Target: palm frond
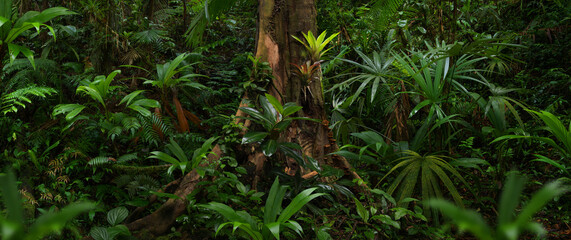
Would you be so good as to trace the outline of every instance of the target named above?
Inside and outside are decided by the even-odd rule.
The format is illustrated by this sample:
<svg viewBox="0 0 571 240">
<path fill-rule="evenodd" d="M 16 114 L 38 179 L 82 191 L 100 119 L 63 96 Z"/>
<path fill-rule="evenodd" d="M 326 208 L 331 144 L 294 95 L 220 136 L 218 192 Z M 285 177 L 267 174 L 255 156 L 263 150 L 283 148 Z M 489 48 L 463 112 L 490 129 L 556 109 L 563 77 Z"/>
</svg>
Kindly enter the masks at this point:
<svg viewBox="0 0 571 240">
<path fill-rule="evenodd" d="M 202 35 L 208 23 L 219 16 L 223 13 L 227 11 L 239 1 L 235 0 L 206 0 L 204 3 L 204 11 L 199 12 L 194 18 L 191 23 L 186 33 L 186 42 L 187 46 L 192 47 L 196 47 L 201 43 L 202 39 Z"/>
<path fill-rule="evenodd" d="M 396 160 L 400 162 L 394 166 L 381 180 L 382 181 L 393 172 L 400 168 L 404 168 L 397 176 L 387 191 L 388 194 L 392 194 L 398 190 L 398 201 L 402 206 L 406 206 L 407 202 L 402 200 L 412 197 L 418 187 L 417 181 L 420 177 L 420 192 L 423 200 L 434 198 L 440 198 L 443 196 L 440 184 L 441 182 L 458 206 L 463 206 L 462 199 L 450 177 L 446 172 L 450 173 L 456 178 L 460 180 L 464 185 L 469 186 L 463 178 L 445 159 L 450 159 L 449 157 L 440 155 L 434 155 L 422 156 L 414 151 L 406 150 L 402 153 L 406 155 Z"/>
</svg>

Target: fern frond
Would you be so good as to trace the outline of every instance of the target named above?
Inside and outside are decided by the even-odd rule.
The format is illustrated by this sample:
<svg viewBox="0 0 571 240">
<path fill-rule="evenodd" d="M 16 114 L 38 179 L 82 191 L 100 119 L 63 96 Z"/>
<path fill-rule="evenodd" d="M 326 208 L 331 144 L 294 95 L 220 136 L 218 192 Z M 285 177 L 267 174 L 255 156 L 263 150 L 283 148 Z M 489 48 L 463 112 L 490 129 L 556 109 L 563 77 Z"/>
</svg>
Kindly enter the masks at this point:
<svg viewBox="0 0 571 240">
<path fill-rule="evenodd" d="M 129 161 L 137 159 L 137 154 L 135 153 L 129 153 L 131 154 L 127 154 L 123 155 L 117 159 L 118 164 L 119 163 L 122 163 L 129 162 Z"/>
<path fill-rule="evenodd" d="M 92 158 L 88 163 L 88 165 L 93 166 L 97 166 L 107 164 L 113 162 L 114 159 L 110 157 L 98 156 L 99 157 Z"/>
<path fill-rule="evenodd" d="M 11 64 L 6 65 L 4 68 L 4 72 L 6 75 L 8 80 L 5 84 L 5 89 L 14 89 L 27 87 L 33 83 L 37 83 L 41 85 L 46 84 L 55 80 L 58 74 L 59 70 L 58 64 L 55 61 L 43 58 L 35 59 L 36 68 L 34 69 L 33 67 L 27 59 L 17 59 Z"/>
<path fill-rule="evenodd" d="M 397 12 L 398 8 L 402 6 L 404 0 L 377 0 L 373 2 L 370 12 L 371 16 L 376 20 L 374 24 L 376 29 L 380 30 L 384 30 L 387 26 L 391 17 Z"/>
<path fill-rule="evenodd" d="M 142 131 L 141 135 L 143 142 L 149 143 L 158 146 L 158 143 L 164 141 L 165 137 L 173 133 L 173 128 L 171 124 L 168 120 L 163 118 L 160 114 L 155 113 L 148 117 L 144 117 L 141 115 L 139 115 L 139 120 L 142 127 Z"/>
<path fill-rule="evenodd" d="M 0 106 L 0 112 L 5 115 L 11 112 L 17 112 L 19 107 L 25 108 L 26 104 L 32 103 L 32 97 L 40 98 L 44 98 L 57 92 L 55 89 L 47 87 L 39 87 L 34 85 L 28 87 L 19 89 L 11 93 L 5 94 L 1 97 Z"/>
</svg>

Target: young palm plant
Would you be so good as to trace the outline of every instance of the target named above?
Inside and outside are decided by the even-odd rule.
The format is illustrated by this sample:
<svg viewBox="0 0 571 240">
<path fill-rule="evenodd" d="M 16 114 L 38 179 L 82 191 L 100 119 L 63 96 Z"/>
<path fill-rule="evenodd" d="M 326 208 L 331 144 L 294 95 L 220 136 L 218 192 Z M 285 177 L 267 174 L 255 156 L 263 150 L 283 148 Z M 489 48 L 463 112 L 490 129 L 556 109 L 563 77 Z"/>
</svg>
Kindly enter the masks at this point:
<svg viewBox="0 0 571 240">
<path fill-rule="evenodd" d="M 156 73 L 152 73 L 146 69 L 137 66 L 129 65 L 123 65 L 126 67 L 132 67 L 140 69 L 154 76 L 152 79 L 143 78 L 145 84 L 150 84 L 153 86 L 158 88 L 160 92 L 160 101 L 165 111 L 172 117 L 178 120 L 177 128 L 182 132 L 190 131 L 188 123 L 189 120 L 199 127 L 201 127 L 199 118 L 195 115 L 183 107 L 178 96 L 178 91 L 184 87 L 190 87 L 196 89 L 205 89 L 205 86 L 192 80 L 197 77 L 205 77 L 207 76 L 186 72 L 194 64 L 185 64 L 185 59 L 191 55 L 185 53 L 181 54 L 171 61 L 161 64 L 156 64 Z M 176 111 L 176 116 L 170 112 L 170 103 L 167 99 L 167 96 L 172 96 L 172 103 L 175 107 Z"/>
<path fill-rule="evenodd" d="M 556 116 L 549 112 L 545 111 L 536 112 L 538 111 L 527 110 L 531 113 L 538 116 L 545 123 L 544 129 L 548 130 L 560 143 L 560 144 L 548 137 L 516 135 L 507 135 L 496 138 L 492 143 L 514 139 L 531 138 L 545 143 L 557 150 L 561 157 L 558 161 L 539 154 L 534 155 L 538 158 L 533 161 L 545 162 L 558 168 L 569 176 L 570 176 L 566 166 L 571 158 L 571 123 L 567 129 L 564 124 Z M 568 176 L 566 180 L 569 180 Z"/>
<path fill-rule="evenodd" d="M 223 203 L 213 202 L 199 206 L 219 212 L 223 217 L 230 221 L 220 225 L 216 230 L 216 235 L 222 229 L 227 226 L 233 226 L 233 233 L 242 235 L 248 238 L 258 240 L 263 240 L 280 239 L 280 233 L 284 231 L 284 228 L 293 230 L 301 237 L 303 229 L 299 223 L 291 219 L 293 215 L 300 211 L 306 204 L 317 197 L 325 195 L 324 193 L 313 193 L 317 187 L 307 189 L 298 194 L 285 209 L 282 209 L 282 203 L 286 194 L 287 186 L 279 185 L 279 180 L 277 176 L 270 190 L 265 206 L 262 221 L 253 217 L 245 211 L 236 211 L 229 206 Z M 236 230 L 242 230 L 237 233 Z"/>
<path fill-rule="evenodd" d="M 34 56 L 32 50 L 25 46 L 12 43 L 21 36 L 21 34 L 30 29 L 35 28 L 39 33 L 42 27 L 48 28 L 55 40 L 56 35 L 52 27 L 46 24 L 45 23 L 59 16 L 75 14 L 74 12 L 62 7 L 57 7 L 49 8 L 41 12 L 33 11 L 29 11 L 19 18 L 14 18 L 12 12 L 12 0 L 3 0 L 0 4 L 0 60 L 2 60 L 7 51 L 10 57 L 10 62 L 13 62 L 21 52 L 30 62 L 35 69 Z M 2 61 L 0 61 L 0 71 L 2 71 L 3 67 Z"/>
<path fill-rule="evenodd" d="M 444 185 L 458 206 L 464 206 L 461 197 L 452 181 L 446 171 L 450 173 L 459 180 L 466 186 L 469 185 L 460 174 L 446 160 L 452 158 L 441 155 L 428 155 L 423 156 L 411 150 L 406 150 L 402 152 L 405 155 L 395 161 L 399 162 L 381 179 L 380 183 L 388 176 L 400 168 L 404 168 L 395 179 L 387 191 L 388 194 L 393 194 L 398 188 L 399 192 L 398 202 L 405 207 L 407 203 L 402 201 L 413 196 L 418 185 L 418 180 L 420 179 L 421 196 L 424 201 L 433 198 L 443 198 L 443 192 L 441 191 L 440 182 Z"/>
<path fill-rule="evenodd" d="M 149 157 L 161 160 L 172 164 L 167 171 L 168 174 L 172 174 L 173 171 L 177 168 L 181 169 L 183 176 L 187 171 L 191 171 L 199 166 L 203 159 L 205 159 L 209 154 L 214 153 L 211 151 L 212 147 L 212 143 L 218 139 L 218 137 L 212 137 L 204 142 L 202 146 L 193 152 L 192 158 L 189 158 L 181 147 L 172 139 L 170 139 L 170 144 L 166 145 L 170 152 L 174 154 L 175 158 L 166 153 L 158 151 L 153 151 Z"/>
<path fill-rule="evenodd" d="M 107 106 L 107 102 L 111 97 L 111 90 L 117 87 L 109 85 L 114 80 L 115 76 L 121 72 L 120 70 L 115 70 L 107 76 L 100 75 L 95 77 L 94 81 L 83 81 L 81 86 L 77 88 L 76 93 L 87 95 L 98 103 L 107 119 L 110 119 L 111 115 Z M 147 108 L 156 108 L 160 106 L 157 101 L 141 97 L 142 90 L 137 90 L 125 96 L 120 102 L 120 104 L 126 104 L 127 108 L 131 109 L 146 117 L 150 116 L 151 112 Z M 53 113 L 54 116 L 61 114 L 66 114 L 66 120 L 73 122 L 76 117 L 88 106 L 80 104 L 59 104 L 54 108 Z"/>
<path fill-rule="evenodd" d="M 525 183 L 525 178 L 517 174 L 512 172 L 508 177 L 501 195 L 496 229 L 494 229 L 485 222 L 483 217 L 477 211 L 462 209 L 442 199 L 433 199 L 428 201 L 427 205 L 442 212 L 442 214 L 451 219 L 454 224 L 458 226 L 461 231 L 467 230 L 480 240 L 516 240 L 523 231 L 529 231 L 534 233 L 539 236 L 546 233 L 541 224 L 532 220 L 532 216 L 541 209 L 552 199 L 568 191 L 568 187 L 564 187 L 560 182 L 554 182 L 546 185 L 532 196 L 532 197 L 521 210 L 516 212 L 516 209 L 520 201 L 521 194 Z"/>
</svg>

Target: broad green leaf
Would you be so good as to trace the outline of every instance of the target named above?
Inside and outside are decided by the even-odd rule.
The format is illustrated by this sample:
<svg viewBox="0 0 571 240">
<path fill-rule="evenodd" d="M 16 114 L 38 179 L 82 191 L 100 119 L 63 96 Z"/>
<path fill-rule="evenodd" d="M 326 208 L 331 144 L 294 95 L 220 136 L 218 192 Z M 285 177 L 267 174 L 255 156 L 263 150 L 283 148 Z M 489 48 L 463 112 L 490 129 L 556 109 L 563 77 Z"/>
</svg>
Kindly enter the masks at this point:
<svg viewBox="0 0 571 240">
<path fill-rule="evenodd" d="M 280 223 L 276 222 L 271 222 L 273 223 L 268 223 L 264 225 L 265 227 L 269 229 L 269 230 L 276 239 L 279 240 L 280 238 Z"/>
<path fill-rule="evenodd" d="M 286 105 L 283 110 L 283 116 L 286 117 L 293 114 L 302 109 L 302 107 L 300 106 L 288 106 Z"/>
<path fill-rule="evenodd" d="M 276 98 L 271 95 L 266 93 L 265 96 L 269 102 L 278 112 L 279 113 L 283 115 L 284 114 L 284 110 L 282 105 Z"/>
<path fill-rule="evenodd" d="M 266 137 L 269 135 L 267 132 L 247 132 L 244 136 L 242 140 L 242 144 L 247 144 L 256 142 L 260 142 Z"/>
<path fill-rule="evenodd" d="M 67 121 L 71 121 L 73 119 L 86 108 L 84 105 L 76 104 L 60 104 L 55 107 L 52 114 L 54 116 L 56 116 L 60 114 L 66 114 L 66 119 Z"/>
<path fill-rule="evenodd" d="M 111 227 L 107 228 L 107 230 L 111 239 L 114 239 L 114 237 L 119 235 L 128 236 L 131 234 L 126 226 L 121 224 L 122 225 L 118 225 Z"/>
<path fill-rule="evenodd" d="M 111 210 L 107 213 L 107 220 L 110 225 L 113 226 L 117 225 L 123 221 L 128 215 L 128 210 L 124 207 L 118 207 Z"/>
<path fill-rule="evenodd" d="M 273 125 L 274 124 L 277 122 L 277 112 L 275 108 L 270 103 L 267 98 L 263 97 L 260 97 L 260 104 L 262 108 L 264 111 L 263 115 L 265 119 Z"/>
<path fill-rule="evenodd" d="M 100 227 L 93 227 L 90 232 L 89 235 L 95 240 L 111 240 L 113 239 L 109 234 L 106 228 Z"/>
<path fill-rule="evenodd" d="M 262 150 L 264 155 L 268 157 L 270 157 L 277 151 L 278 145 L 277 141 L 273 139 L 269 139 L 268 141 L 264 142 L 264 144 L 262 146 Z"/>
<path fill-rule="evenodd" d="M 149 158 L 153 158 L 168 162 L 174 165 L 179 165 L 180 163 L 178 160 L 165 153 L 158 151 L 155 151 L 151 152 L 151 156 L 147 157 Z"/>
</svg>

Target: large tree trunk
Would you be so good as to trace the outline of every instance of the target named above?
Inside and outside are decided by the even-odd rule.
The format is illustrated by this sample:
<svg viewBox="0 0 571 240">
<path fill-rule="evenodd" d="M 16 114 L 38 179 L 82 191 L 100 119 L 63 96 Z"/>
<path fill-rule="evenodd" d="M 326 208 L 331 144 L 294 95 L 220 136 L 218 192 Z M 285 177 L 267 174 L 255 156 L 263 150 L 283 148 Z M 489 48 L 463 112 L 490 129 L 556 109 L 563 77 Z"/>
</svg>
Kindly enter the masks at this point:
<svg viewBox="0 0 571 240">
<path fill-rule="evenodd" d="M 302 56 L 303 46 L 295 41 L 290 35 L 301 36 L 309 31 L 316 33 L 316 17 L 315 0 L 259 0 L 259 12 L 256 56 L 269 63 L 273 71 L 273 87 L 267 90 L 281 102 L 294 102 L 303 107 L 300 115 L 321 120 L 321 123 L 306 121 L 298 121 L 293 123 L 282 136 L 283 140 L 300 144 L 305 154 L 312 157 L 323 164 L 328 164 L 345 170 L 358 178 L 345 159 L 338 157 L 333 157 L 326 155 L 336 150 L 337 146 L 330 139 L 324 108 L 324 101 L 321 86 L 320 77 L 309 84 L 310 94 L 302 94 L 308 86 L 303 84 L 299 78 L 293 76 L 290 70 L 290 63 L 300 64 L 306 61 Z M 184 198 L 195 189 L 196 184 L 201 180 L 196 172 L 192 171 L 185 176 L 175 193 L 183 199 L 167 201 L 163 206 L 153 213 L 136 221 L 126 224 L 130 231 L 145 230 L 155 235 L 160 235 L 167 231 L 176 218 L 184 212 L 186 200 Z M 266 160 L 265 156 L 259 152 L 252 152 L 248 159 L 256 165 L 256 175 L 262 174 L 263 165 Z M 238 110 L 236 116 L 245 116 L 244 112 Z M 246 119 L 240 119 L 247 127 L 250 123 Z M 295 161 L 286 161 L 289 165 L 295 165 Z M 290 166 L 291 169 L 299 169 L 295 166 Z"/>
</svg>

